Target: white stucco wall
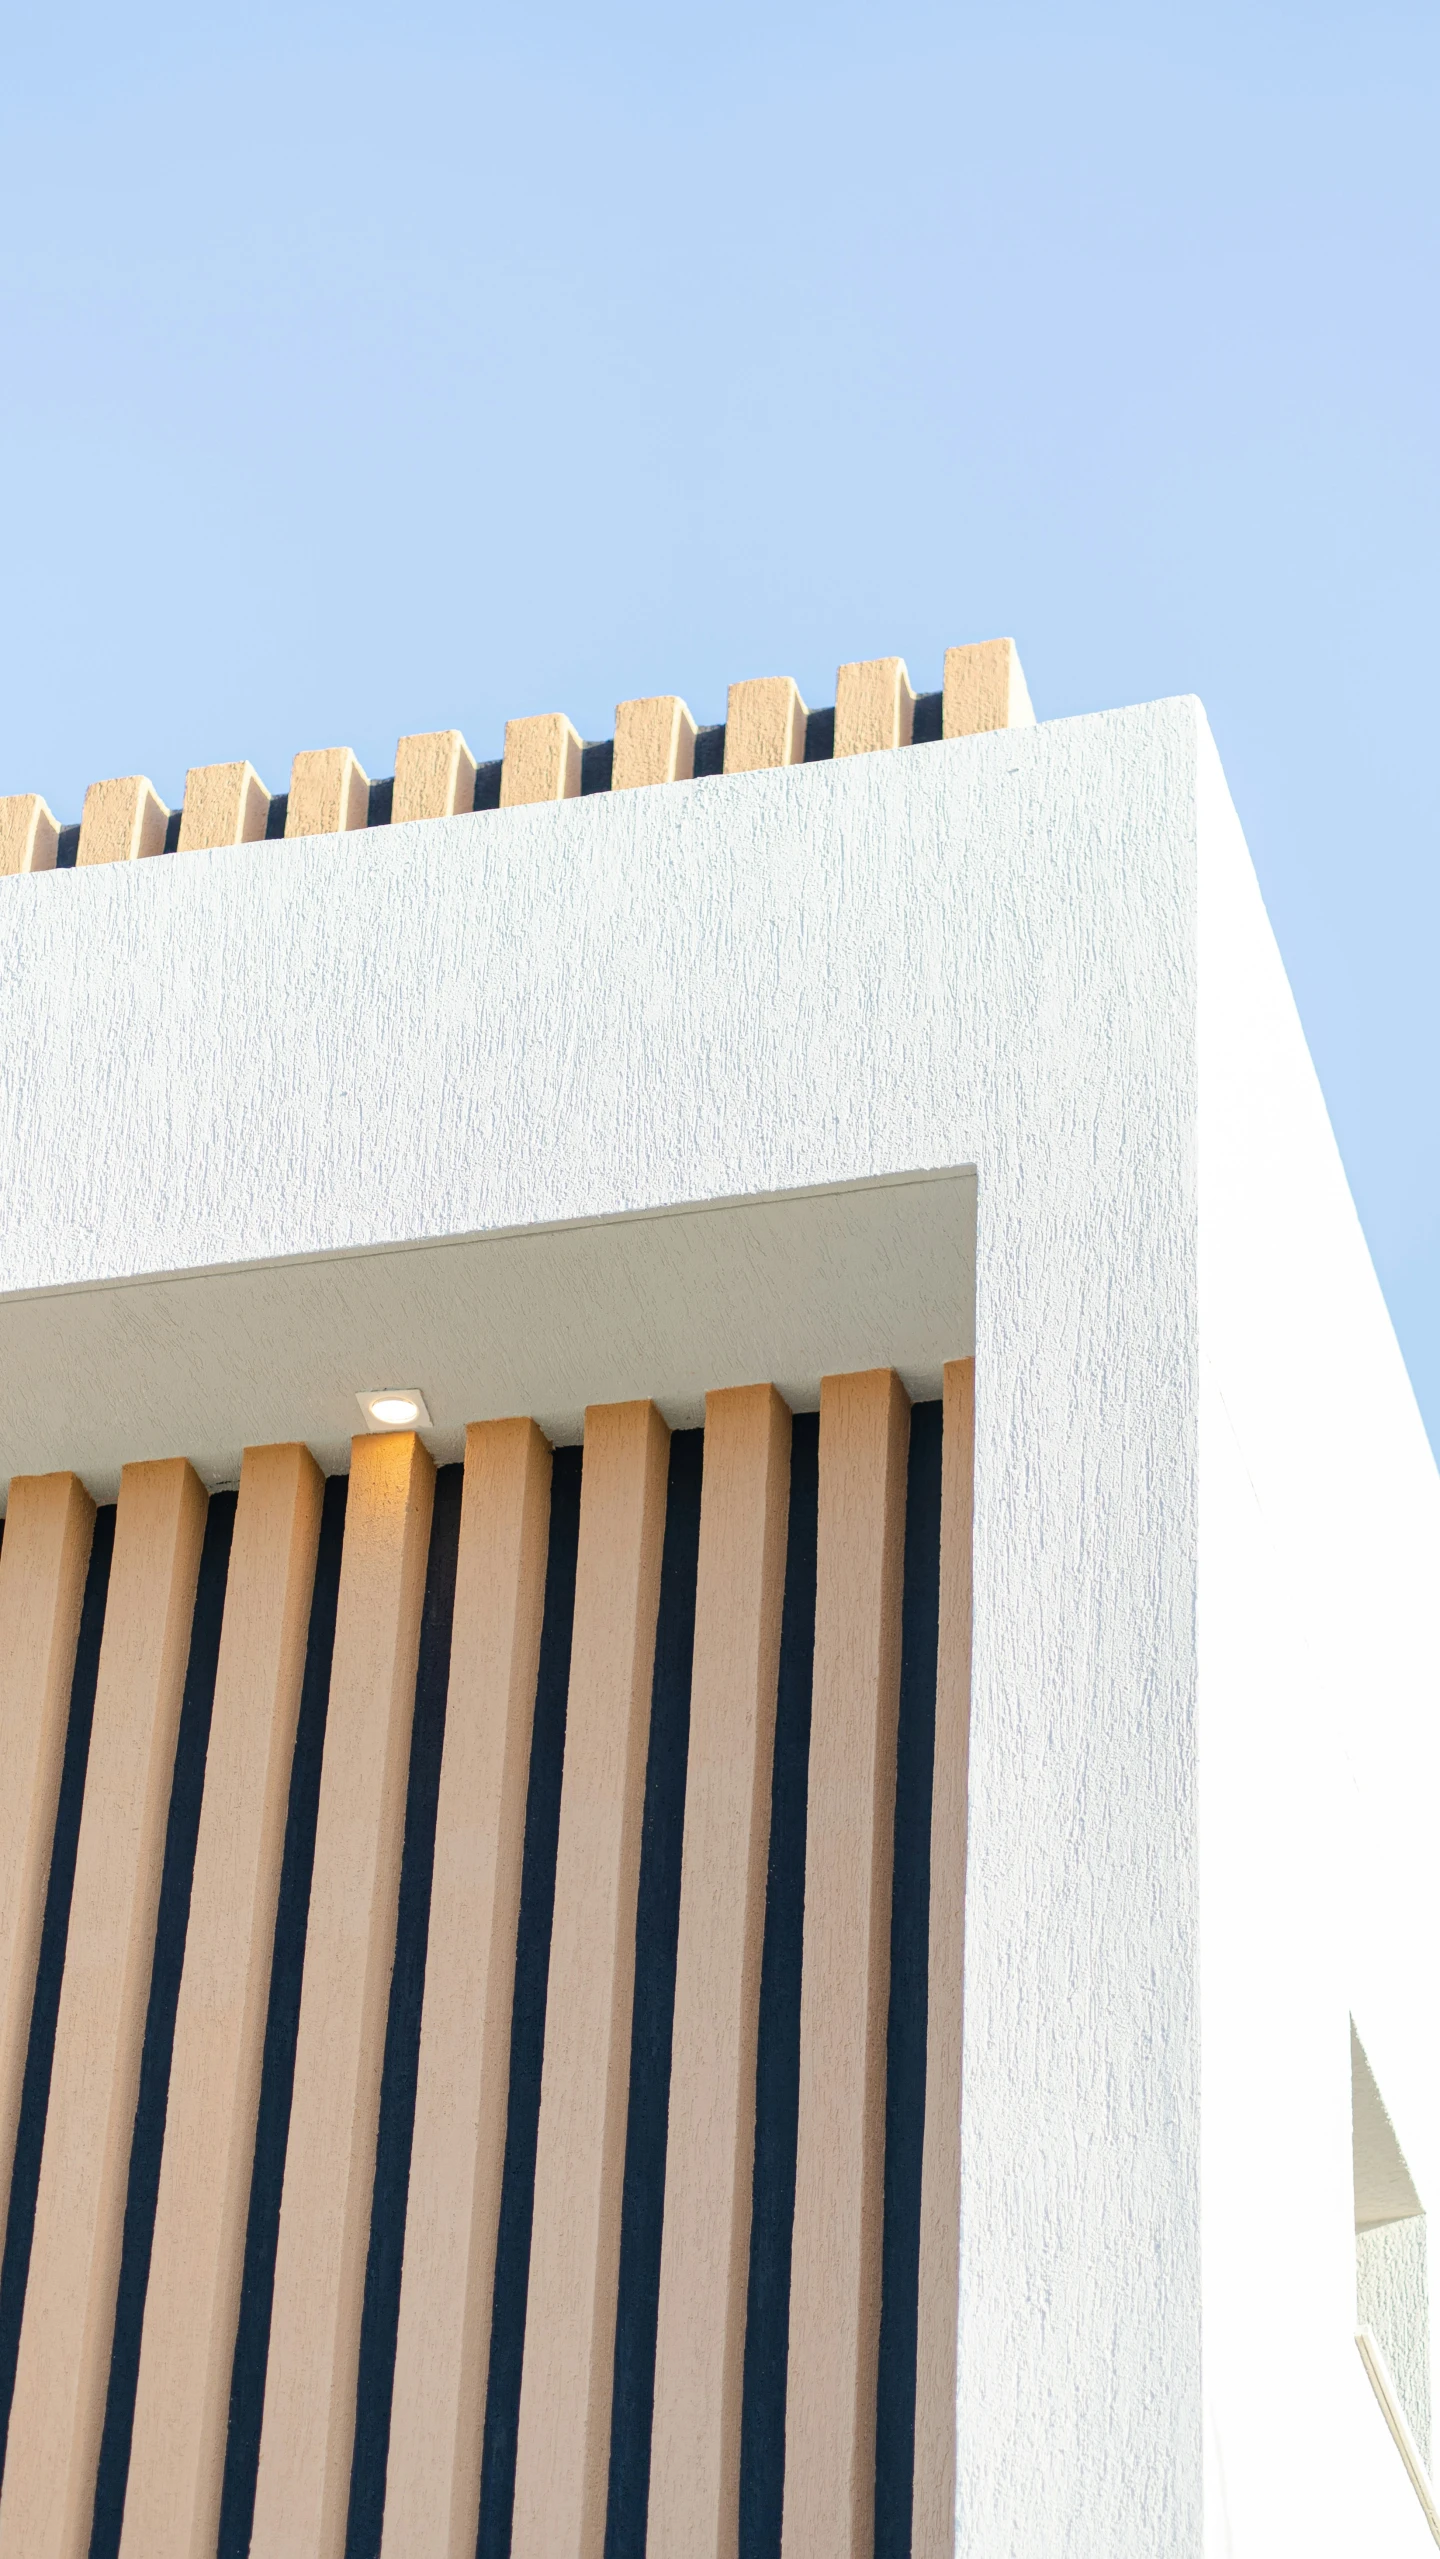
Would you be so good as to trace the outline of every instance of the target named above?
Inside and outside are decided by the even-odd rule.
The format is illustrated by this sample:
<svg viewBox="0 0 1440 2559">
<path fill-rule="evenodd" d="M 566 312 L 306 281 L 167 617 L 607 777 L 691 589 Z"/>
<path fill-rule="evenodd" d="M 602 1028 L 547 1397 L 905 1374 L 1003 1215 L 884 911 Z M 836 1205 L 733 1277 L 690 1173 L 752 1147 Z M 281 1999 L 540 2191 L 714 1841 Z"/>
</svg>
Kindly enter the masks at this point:
<svg viewBox="0 0 1440 2559">
<path fill-rule="evenodd" d="M 1200 755 L 1201 1893 L 1205 2292 L 1211 2552 L 1242 2559 L 1285 2548 L 1328 2554 L 1432 2549 L 1354 2350 L 1349 2012 L 1353 2012 L 1423 2200 L 1440 2190 L 1440 2085 L 1433 2023 L 1440 1661 L 1435 1612 L 1440 1543 L 1440 1489 L 1214 749 L 1206 737 Z"/>
<path fill-rule="evenodd" d="M 1434 1686 L 1423 1605 L 1436 1549 L 1436 1487 L 1198 707 L 1180 702 L 900 753 L 296 845 L 261 845 L 114 871 L 1 883 L 0 1036 L 14 1068 L 0 1096 L 0 1291 L 366 1247 L 945 1166 L 976 1167 L 977 1545 L 959 2429 L 959 2548 L 973 2559 L 1411 2550 L 1417 2516 L 1354 2355 L 1346 2100 L 1352 2005 L 1425 2195 L 1440 2097 L 1412 2048 L 1428 1757 L 1394 1835 L 1396 1873 L 1361 1929 L 1353 1887 Z M 1403 1980 L 1386 1972 L 1390 1930 L 1405 1927 Z"/>
</svg>

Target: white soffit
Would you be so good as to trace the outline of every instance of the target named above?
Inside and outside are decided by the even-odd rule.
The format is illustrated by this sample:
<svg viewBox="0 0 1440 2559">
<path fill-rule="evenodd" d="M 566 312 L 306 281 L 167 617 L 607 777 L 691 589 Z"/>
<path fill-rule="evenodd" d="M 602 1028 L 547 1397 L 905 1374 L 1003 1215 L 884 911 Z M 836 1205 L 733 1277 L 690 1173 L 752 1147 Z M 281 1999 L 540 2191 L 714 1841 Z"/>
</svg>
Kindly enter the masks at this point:
<svg viewBox="0 0 1440 2559">
<path fill-rule="evenodd" d="M 586 1404 L 653 1396 L 673 1428 L 700 1423 L 707 1389 L 771 1379 L 796 1410 L 814 1409 L 823 1374 L 890 1364 L 916 1399 L 939 1395 L 943 1362 L 974 1350 L 975 1172 L 961 1168 L 432 1241 L 0 1296 L 0 1476 L 74 1470 L 98 1498 L 113 1498 L 124 1462 L 184 1454 L 212 1486 L 235 1481 L 245 1445 L 302 1439 L 329 1472 L 347 1467 L 358 1392 L 393 1374 L 418 1383 L 435 1426 L 422 1435 L 441 1461 L 459 1457 L 468 1421 L 530 1413 L 557 1445 L 580 1440 Z"/>
</svg>

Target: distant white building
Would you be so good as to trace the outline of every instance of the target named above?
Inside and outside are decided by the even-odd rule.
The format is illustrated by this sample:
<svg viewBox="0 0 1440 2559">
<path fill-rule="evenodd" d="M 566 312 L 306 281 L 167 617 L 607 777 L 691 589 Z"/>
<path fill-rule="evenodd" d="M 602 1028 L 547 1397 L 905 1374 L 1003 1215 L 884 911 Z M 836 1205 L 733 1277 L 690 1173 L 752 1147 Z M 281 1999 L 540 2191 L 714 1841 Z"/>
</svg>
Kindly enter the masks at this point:
<svg viewBox="0 0 1440 2559">
<path fill-rule="evenodd" d="M 342 2559 L 623 2559 L 1277 2559 L 1403 2559 L 1436 2541 L 1425 2203 L 1440 2187 L 1434 1964 L 1440 1740 L 1440 1488 L 1202 709 L 1188 699 L 1035 726 L 1009 642 L 950 652 L 943 693 L 914 699 L 899 660 L 841 670 L 833 715 L 778 682 L 733 687 L 726 729 L 698 732 L 678 700 L 621 705 L 612 750 L 552 719 L 510 723 L 503 765 L 476 769 L 458 736 L 402 740 L 392 788 L 340 753 L 299 757 L 283 803 L 243 765 L 192 773 L 178 816 L 139 778 L 94 786 L 78 833 L 30 798 L 0 808 L 0 1481 L 10 1484 L 0 1578 L 0 2418 L 8 2410 L 0 2559 Z"/>
</svg>

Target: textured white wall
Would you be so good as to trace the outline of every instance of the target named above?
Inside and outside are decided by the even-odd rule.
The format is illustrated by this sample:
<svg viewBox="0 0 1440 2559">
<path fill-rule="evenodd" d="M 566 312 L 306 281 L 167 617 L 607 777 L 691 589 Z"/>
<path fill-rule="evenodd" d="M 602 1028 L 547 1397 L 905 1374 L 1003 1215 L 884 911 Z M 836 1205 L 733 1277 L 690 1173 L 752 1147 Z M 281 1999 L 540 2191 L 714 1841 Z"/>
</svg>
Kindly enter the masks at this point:
<svg viewBox="0 0 1440 2559">
<path fill-rule="evenodd" d="M 1351 2003 L 1423 2190 L 1440 2118 L 1427 2067 L 1406 2059 L 1419 1943 L 1413 1863 L 1376 1925 L 1410 1925 L 1403 1983 L 1355 1950 L 1346 1841 L 1369 1835 L 1433 1692 L 1421 1600 L 1435 1557 L 1436 1489 L 1199 711 L 1181 702 L 892 754 L 350 837 L 2 884 L 0 1160 L 8 1173 L 0 1289 L 424 1238 L 962 1163 L 978 1167 L 976 1631 L 960 2370 L 959 2547 L 972 2559 L 1408 2550 L 1413 2509 L 1354 2356 L 1345 2109 Z M 1409 1803 L 1397 1847 L 1412 1862 L 1428 1813 Z M 1334 1781 L 1358 1725 L 1374 1757 Z"/>
<path fill-rule="evenodd" d="M 1440 1486 L 1351 1202 L 1310 1061 L 1214 749 L 1205 736 L 1200 761 L 1201 1826 L 1205 2311 L 1209 2552 L 1246 2559 L 1292 2548 L 1322 2557 L 1432 2549 L 1355 2352 L 1349 2012 L 1353 2014 L 1423 2202 L 1440 2190 L 1440 2080 L 1433 2023 L 1433 1956 L 1440 1911 L 1433 1840 L 1440 1764 L 1440 1659 L 1435 1604 L 1440 1547 Z"/>
<path fill-rule="evenodd" d="M 1427 2467 L 1432 2459 L 1429 2336 L 1430 2320 L 1427 2216 L 1416 2215 L 1361 2232 L 1357 2237 L 1357 2319 L 1375 2335 L 1390 2370 L 1404 2412 Z"/>
</svg>

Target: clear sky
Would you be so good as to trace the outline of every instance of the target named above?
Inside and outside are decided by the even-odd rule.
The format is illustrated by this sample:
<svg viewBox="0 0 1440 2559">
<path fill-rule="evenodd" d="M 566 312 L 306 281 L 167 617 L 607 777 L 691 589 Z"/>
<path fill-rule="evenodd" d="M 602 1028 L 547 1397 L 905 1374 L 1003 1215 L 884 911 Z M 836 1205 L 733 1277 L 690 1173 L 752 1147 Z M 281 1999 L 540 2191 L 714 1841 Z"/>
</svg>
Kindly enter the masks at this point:
<svg viewBox="0 0 1440 2559">
<path fill-rule="evenodd" d="M 391 771 L 397 734 L 458 724 L 481 756 L 499 753 L 505 716 L 562 707 L 588 735 L 608 735 L 616 699 L 678 689 L 701 719 L 721 718 L 729 679 L 785 671 L 825 704 L 839 660 L 899 652 L 929 690 L 948 642 L 1014 633 L 1041 718 L 1194 690 L 1215 728 L 1431 1438 L 1440 1444 L 1440 831 L 1435 770 L 1440 13 L 1431 5 L 1166 5 L 854 6 L 854 0 L 739 0 L 704 14 L 633 0 L 542 9 L 301 1 L 21 9 L 11 0 L 0 92 L 3 612 L 0 616 L 0 791 L 39 789 L 70 820 L 90 778 L 143 769 L 174 804 L 188 765 L 248 755 L 277 790 L 298 747 L 351 743 L 372 774 Z M 1344 1392 L 1344 1343 L 1316 1393 Z"/>
</svg>

